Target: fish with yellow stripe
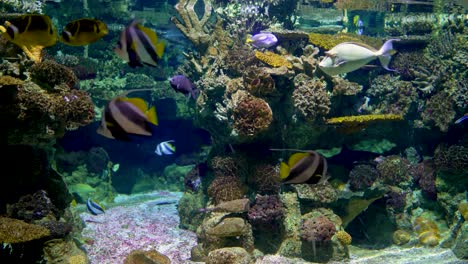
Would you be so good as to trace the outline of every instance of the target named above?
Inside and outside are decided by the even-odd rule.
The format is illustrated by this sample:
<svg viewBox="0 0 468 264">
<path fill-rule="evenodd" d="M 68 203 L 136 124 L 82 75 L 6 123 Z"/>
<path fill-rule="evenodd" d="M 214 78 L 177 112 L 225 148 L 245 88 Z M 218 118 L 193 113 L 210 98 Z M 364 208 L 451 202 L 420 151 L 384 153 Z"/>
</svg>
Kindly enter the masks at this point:
<svg viewBox="0 0 468 264">
<path fill-rule="evenodd" d="M 64 28 L 61 34 L 60 41 L 67 45 L 74 46 L 83 46 L 95 42 L 99 40 L 103 37 L 108 34 L 108 29 L 106 24 L 102 21 L 96 19 L 88 18 L 82 18 L 73 21 L 67 24 Z"/>
<path fill-rule="evenodd" d="M 22 48 L 22 49 L 30 59 L 32 59 L 37 62 L 41 61 L 42 56 L 41 53 L 43 48 L 55 45 L 57 40 L 57 34 L 55 29 L 49 16 L 38 14 L 29 14 L 25 15 L 21 15 L 5 22 L 4 26 L 0 26 L 0 31 L 3 37 Z"/>
<path fill-rule="evenodd" d="M 328 167 L 326 159 L 319 153 L 315 151 L 309 150 L 304 151 L 300 150 L 288 149 L 270 149 L 276 151 L 284 151 L 288 150 L 293 151 L 300 151 L 291 155 L 288 160 L 287 163 L 282 161 L 280 164 L 280 178 L 284 184 L 291 184 L 308 183 L 313 184 L 325 181 L 327 178 L 327 171 Z"/>
<path fill-rule="evenodd" d="M 156 67 L 158 62 L 163 57 L 165 45 L 162 41 L 158 40 L 157 34 L 152 30 L 141 25 L 137 20 L 133 20 L 122 32 L 119 40 L 114 50 L 116 54 L 127 62 L 129 66 L 133 68 L 145 65 Z"/>
<path fill-rule="evenodd" d="M 131 141 L 133 136 L 152 136 L 153 131 L 151 127 L 158 125 L 158 121 L 155 106 L 148 107 L 148 104 L 142 99 L 137 97 L 131 98 L 125 96 L 132 92 L 149 90 L 151 89 L 134 89 L 136 90 L 131 90 L 110 100 L 105 107 L 101 123 L 97 131 L 97 133 L 108 138 L 126 141 Z"/>
</svg>

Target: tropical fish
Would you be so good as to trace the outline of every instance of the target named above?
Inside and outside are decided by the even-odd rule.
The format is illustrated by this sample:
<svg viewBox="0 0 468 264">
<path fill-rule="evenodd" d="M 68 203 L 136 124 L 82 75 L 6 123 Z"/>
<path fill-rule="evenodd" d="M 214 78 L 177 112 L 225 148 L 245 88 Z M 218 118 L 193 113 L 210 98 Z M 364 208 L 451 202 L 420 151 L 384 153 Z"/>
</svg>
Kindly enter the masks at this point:
<svg viewBox="0 0 468 264">
<path fill-rule="evenodd" d="M 36 14 L 28 14 L 26 15 L 22 15 L 4 23 L 4 27 L 0 25 L 0 31 L 5 38 L 15 44 L 21 47 L 28 57 L 40 62 L 41 52 L 43 48 L 55 45 L 57 40 L 57 34 L 49 16 Z"/>
<path fill-rule="evenodd" d="M 159 60 L 163 56 L 165 44 L 158 40 L 157 34 L 149 28 L 144 27 L 137 22 L 137 20 L 133 20 L 122 32 L 119 40 L 114 50 L 118 56 L 127 61 L 129 66 L 133 68 L 139 66 L 143 66 L 143 64 L 156 67 Z"/>
<path fill-rule="evenodd" d="M 187 100 L 191 99 L 189 98 L 191 97 L 196 100 L 198 96 L 199 92 L 199 91 L 192 82 L 189 78 L 184 75 L 176 75 L 169 79 L 170 86 L 177 92 L 179 92 L 187 96 Z"/>
<path fill-rule="evenodd" d="M 152 125 L 158 125 L 157 115 L 154 105 L 150 109 L 144 100 L 140 98 L 128 98 L 125 96 L 129 93 L 137 91 L 149 90 L 151 89 L 139 89 L 137 90 L 131 90 L 110 100 L 105 107 L 100 126 L 97 130 L 97 133 L 108 138 L 126 141 L 130 141 L 130 135 L 152 136 Z"/>
<path fill-rule="evenodd" d="M 280 179 L 286 184 L 309 183 L 316 183 L 324 181 L 328 178 L 326 175 L 328 166 L 325 158 L 319 153 L 314 151 L 308 150 L 309 151 L 297 152 L 290 156 L 287 163 L 282 161 L 280 164 Z M 285 151 L 282 149 L 270 149 L 276 151 Z M 294 151 L 299 151 L 297 150 L 291 150 Z"/>
<path fill-rule="evenodd" d="M 255 36 L 250 36 L 246 39 L 246 43 L 251 43 L 254 47 L 259 48 L 268 48 L 274 46 L 278 41 L 277 37 L 273 34 L 268 32 L 265 32 L 254 35 Z"/>
<path fill-rule="evenodd" d="M 170 140 L 159 143 L 157 146 L 155 152 L 158 156 L 167 155 L 172 155 L 175 153 L 176 149 L 176 147 L 171 143 L 176 142 L 173 140 Z"/>
<path fill-rule="evenodd" d="M 61 34 L 60 40 L 64 43 L 68 45 L 75 46 L 81 46 L 90 44 L 97 41 L 103 37 L 108 34 L 107 25 L 103 22 L 96 19 L 86 18 L 75 20 L 67 24 Z"/>
<path fill-rule="evenodd" d="M 92 198 L 88 198 L 86 205 L 87 208 L 90 213 L 94 215 L 97 215 L 105 213 L 105 211 L 102 206 L 92 200 L 90 199 Z"/>
<path fill-rule="evenodd" d="M 356 33 L 359 35 L 362 35 L 364 27 L 364 24 L 362 20 L 361 20 L 359 15 L 355 15 L 353 19 L 353 23 L 356 29 Z"/>
<path fill-rule="evenodd" d="M 461 117 L 455 121 L 455 124 L 459 124 L 463 122 L 468 119 L 468 114 L 465 114 L 465 115 Z"/>
<path fill-rule="evenodd" d="M 364 66 L 369 62 L 377 58 L 378 58 L 385 69 L 391 71 L 396 71 L 388 68 L 391 57 L 395 52 L 393 48 L 393 41 L 399 41 L 399 39 L 388 39 L 383 45 L 379 51 L 365 44 L 354 42 L 347 42 L 341 43 L 326 52 L 326 56 L 319 64 L 320 69 L 328 75 L 336 75 L 350 72 L 358 69 Z"/>
</svg>

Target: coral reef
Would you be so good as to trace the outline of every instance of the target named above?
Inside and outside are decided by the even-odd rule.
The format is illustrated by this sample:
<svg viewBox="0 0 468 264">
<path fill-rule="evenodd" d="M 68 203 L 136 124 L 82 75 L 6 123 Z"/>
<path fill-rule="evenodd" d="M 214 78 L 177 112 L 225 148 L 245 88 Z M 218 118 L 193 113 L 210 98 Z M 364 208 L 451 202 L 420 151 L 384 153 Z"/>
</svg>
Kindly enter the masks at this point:
<svg viewBox="0 0 468 264">
<path fill-rule="evenodd" d="M 412 174 L 414 179 L 427 197 L 433 200 L 437 199 L 436 176 L 436 170 L 435 163 L 432 159 L 428 159 L 421 162 L 414 167 Z"/>
<path fill-rule="evenodd" d="M 453 98 L 444 92 L 439 92 L 430 98 L 427 102 L 424 110 L 421 114 L 422 119 L 424 123 L 429 124 L 435 124 L 441 131 L 446 132 L 448 128 L 455 116 L 455 111 L 453 108 Z"/>
<path fill-rule="evenodd" d="M 392 155 L 387 157 L 380 163 L 376 167 L 379 173 L 379 180 L 386 184 L 397 185 L 407 185 L 412 179 L 410 175 L 410 166 L 409 162 L 405 159 L 401 157 L 396 155 Z"/>
<path fill-rule="evenodd" d="M 382 44 L 381 40 L 366 36 L 347 33 L 340 33 L 333 35 L 327 34 L 313 33 L 309 33 L 309 42 L 316 46 L 317 46 L 326 50 L 330 50 L 335 46 L 343 42 L 363 42 L 375 48 L 375 49 L 379 49 Z"/>
<path fill-rule="evenodd" d="M 352 238 L 350 234 L 343 230 L 340 230 L 336 232 L 335 235 L 340 242 L 345 245 L 350 245 L 352 241 Z"/>
<path fill-rule="evenodd" d="M 252 225 L 254 229 L 267 230 L 273 229 L 274 230 L 278 230 L 279 225 L 284 217 L 284 207 L 281 201 L 278 196 L 274 195 L 267 195 L 263 196 L 257 195 L 254 204 L 248 212 L 247 217 L 249 221 Z"/>
<path fill-rule="evenodd" d="M 78 80 L 74 73 L 71 69 L 56 62 L 51 60 L 45 60 L 35 64 L 30 68 L 31 77 L 33 81 L 44 89 L 52 92 L 58 88 L 55 86 L 61 86 L 59 85 L 64 84 L 70 88 L 74 88 L 77 84 Z"/>
<path fill-rule="evenodd" d="M 303 222 L 302 226 L 301 235 L 302 239 L 309 242 L 318 242 L 329 241 L 336 232 L 335 224 L 329 220 L 326 216 L 321 215 L 311 219 L 307 219 L 307 220 Z"/>
<path fill-rule="evenodd" d="M 414 226 L 414 230 L 417 232 L 419 241 L 422 245 L 429 246 L 434 247 L 432 246 L 436 246 L 439 244 L 440 238 L 439 230 L 436 224 L 431 220 L 424 217 L 417 217 L 414 222 L 413 224 Z"/>
<path fill-rule="evenodd" d="M 244 188 L 242 184 L 238 178 L 233 176 L 217 176 L 211 183 L 208 188 L 208 195 L 212 198 L 214 203 L 218 204 L 221 202 L 229 201 L 242 198 L 245 193 Z"/>
<path fill-rule="evenodd" d="M 255 57 L 259 60 L 270 66 L 275 67 L 282 67 L 284 66 L 288 68 L 292 68 L 292 65 L 287 59 L 280 55 L 269 51 L 264 52 L 256 51 L 255 52 Z"/>
<path fill-rule="evenodd" d="M 0 217 L 0 241 L 3 243 L 8 243 L 12 244 L 17 243 L 22 243 L 30 241 L 48 237 L 50 234 L 49 230 L 45 227 L 39 225 L 33 224 L 29 224 L 23 221 L 14 219 L 12 218 Z"/>
<path fill-rule="evenodd" d="M 30 222 L 44 218 L 51 220 L 53 220 L 57 218 L 59 214 L 58 209 L 53 205 L 51 200 L 47 195 L 46 191 L 40 190 L 35 193 L 26 195 L 21 197 L 18 202 L 7 207 L 7 212 L 10 217 Z"/>
<path fill-rule="evenodd" d="M 328 94 L 325 88 L 326 84 L 320 80 L 316 78 L 311 79 L 303 74 L 299 74 L 294 78 L 295 85 L 295 89 L 292 96 L 294 104 L 294 106 L 303 117 L 307 120 L 313 122 L 318 121 L 329 113 L 331 102 Z"/>
<path fill-rule="evenodd" d="M 258 193 L 263 194 L 267 193 L 271 194 L 275 194 L 279 192 L 280 188 L 280 180 L 279 175 L 275 166 L 268 164 L 256 164 L 253 169 L 253 183 L 255 184 Z"/>
<path fill-rule="evenodd" d="M 353 167 L 349 174 L 349 182 L 351 190 L 355 191 L 364 190 L 372 186 L 372 185 L 379 177 L 379 171 L 374 167 L 370 165 L 362 164 Z"/>
<path fill-rule="evenodd" d="M 448 171 L 454 173 L 460 173 L 466 171 L 468 164 L 468 149 L 466 146 L 458 145 L 452 145 L 448 147 L 442 144 L 436 148 L 434 155 L 434 159 L 435 165 L 437 169 L 442 170 Z"/>
<path fill-rule="evenodd" d="M 261 132 L 266 130 L 270 125 L 273 118 L 273 114 L 271 109 L 268 103 L 261 98 L 257 98 L 253 96 L 244 96 L 233 109 L 233 118 L 234 122 L 232 126 L 237 133 L 241 136 L 251 137 L 256 135 Z"/>
</svg>

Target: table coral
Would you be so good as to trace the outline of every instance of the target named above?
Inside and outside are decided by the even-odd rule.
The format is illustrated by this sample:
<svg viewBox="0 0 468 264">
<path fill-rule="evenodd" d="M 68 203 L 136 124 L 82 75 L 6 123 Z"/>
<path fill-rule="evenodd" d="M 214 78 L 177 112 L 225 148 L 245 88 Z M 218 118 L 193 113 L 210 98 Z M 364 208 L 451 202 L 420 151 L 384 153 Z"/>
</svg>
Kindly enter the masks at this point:
<svg viewBox="0 0 468 264">
<path fill-rule="evenodd" d="M 275 67 L 280 67 L 285 66 L 288 68 L 292 68 L 292 64 L 284 57 L 281 55 L 268 51 L 264 52 L 256 51 L 255 53 L 255 57 L 259 60 L 265 63 L 270 66 Z"/>
</svg>

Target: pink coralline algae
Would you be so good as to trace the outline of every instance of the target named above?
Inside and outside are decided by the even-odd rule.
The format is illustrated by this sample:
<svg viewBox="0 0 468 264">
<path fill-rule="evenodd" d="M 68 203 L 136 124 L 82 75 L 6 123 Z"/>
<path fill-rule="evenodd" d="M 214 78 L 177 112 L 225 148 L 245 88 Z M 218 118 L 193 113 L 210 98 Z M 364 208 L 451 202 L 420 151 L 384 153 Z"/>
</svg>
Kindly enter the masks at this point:
<svg viewBox="0 0 468 264">
<path fill-rule="evenodd" d="M 196 245 L 196 236 L 193 232 L 179 229 L 179 217 L 177 213 L 176 204 L 168 201 L 174 201 L 180 199 L 180 194 L 169 193 L 165 192 L 159 195 L 157 200 L 153 200 L 116 206 L 106 210 L 105 214 L 94 216 L 87 213 L 82 213 L 81 217 L 87 226 L 83 229 L 82 235 L 86 238 L 87 242 L 84 246 L 87 252 L 91 264 L 107 264 L 123 263 L 126 256 L 133 250 L 139 249 L 144 251 L 154 249 L 168 257 L 173 264 L 182 263 L 191 263 L 190 258 L 190 252 L 192 247 Z"/>
</svg>

